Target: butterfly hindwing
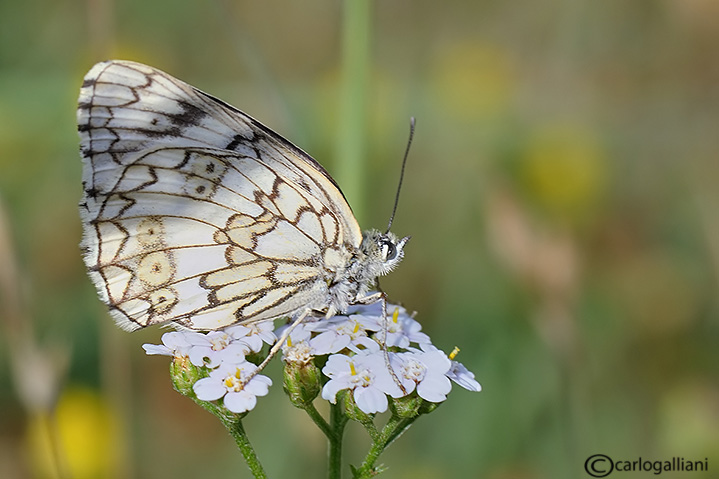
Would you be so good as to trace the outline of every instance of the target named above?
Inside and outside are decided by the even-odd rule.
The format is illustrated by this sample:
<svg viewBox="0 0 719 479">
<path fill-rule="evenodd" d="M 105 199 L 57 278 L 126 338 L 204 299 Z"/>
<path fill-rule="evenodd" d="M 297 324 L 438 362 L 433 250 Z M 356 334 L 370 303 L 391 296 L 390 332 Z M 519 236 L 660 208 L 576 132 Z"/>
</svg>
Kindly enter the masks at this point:
<svg viewBox="0 0 719 479">
<path fill-rule="evenodd" d="M 90 275 L 119 324 L 129 329 L 171 321 L 196 329 L 217 329 L 233 323 L 287 316 L 304 309 L 326 307 L 328 282 L 333 273 L 347 266 L 349 254 L 361 243 L 361 231 L 338 187 L 321 166 L 302 151 L 240 111 L 156 69 L 131 62 L 110 61 L 96 65 L 85 78 L 79 101 L 78 119 L 84 163 L 83 248 Z"/>
</svg>

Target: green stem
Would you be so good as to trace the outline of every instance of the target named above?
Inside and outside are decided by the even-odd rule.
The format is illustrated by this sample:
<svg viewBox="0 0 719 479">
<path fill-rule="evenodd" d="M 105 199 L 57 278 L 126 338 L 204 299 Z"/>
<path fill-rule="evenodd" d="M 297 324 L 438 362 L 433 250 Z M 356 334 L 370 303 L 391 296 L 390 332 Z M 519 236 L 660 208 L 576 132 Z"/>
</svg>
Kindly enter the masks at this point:
<svg viewBox="0 0 719 479">
<path fill-rule="evenodd" d="M 302 407 L 307 413 L 313 421 L 321 430 L 327 438 L 330 442 L 334 433 L 332 428 L 316 409 L 312 403 L 310 403 Z"/>
<path fill-rule="evenodd" d="M 213 402 L 199 400 L 191 389 L 184 392 L 177 388 L 177 384 L 175 382 L 175 389 L 187 396 L 204 409 L 217 417 L 222 423 L 235 440 L 252 474 L 255 479 L 266 479 L 267 476 L 253 449 L 242 424 L 242 419 L 245 414 L 236 414 L 226 409 L 225 407 Z"/>
<path fill-rule="evenodd" d="M 241 419 L 237 418 L 231 419 L 225 419 L 220 417 L 223 423 L 235 440 L 242 453 L 245 460 L 255 479 L 266 479 L 267 477 L 261 464 L 258 459 L 243 427 Z"/>
<path fill-rule="evenodd" d="M 221 404 L 214 402 L 199 400 L 192 386 L 200 379 L 208 374 L 207 370 L 198 368 L 192 365 L 187 358 L 175 358 L 170 365 L 170 373 L 175 390 L 189 398 L 201 407 L 217 417 L 222 423 L 235 440 L 243 456 L 255 479 L 266 479 L 267 476 L 253 449 L 242 424 L 242 418 L 246 415 L 231 412 Z"/>
<path fill-rule="evenodd" d="M 203 408 L 217 417 L 222 423 L 235 440 L 252 474 L 255 479 L 266 479 L 267 476 L 249 440 L 242 424 L 242 415 L 230 412 L 225 408 L 215 403 L 199 400 L 193 393 L 190 398 Z"/>
<path fill-rule="evenodd" d="M 380 434 L 375 425 L 373 421 L 372 416 L 367 415 L 366 417 L 360 416 L 354 419 L 360 422 L 370 436 L 373 442 L 375 442 L 381 439 Z"/>
<path fill-rule="evenodd" d="M 365 206 L 364 195 L 366 190 L 365 177 L 366 171 L 367 105 L 370 56 L 370 40 L 371 0 L 345 0 L 343 7 L 342 50 L 342 76 L 337 154 L 336 159 L 336 177 L 354 211 L 355 216 L 362 224 Z"/>
<path fill-rule="evenodd" d="M 406 418 L 399 421 L 397 423 L 386 439 L 385 449 L 387 447 L 402 434 L 408 429 L 417 417 L 412 418 Z"/>
<path fill-rule="evenodd" d="M 368 479 L 374 477 L 382 471 L 375 468 L 375 463 L 383 451 L 398 437 L 407 429 L 416 418 L 403 418 L 393 415 L 380 433 L 375 432 L 373 438 L 373 443 L 361 466 L 355 470 L 355 479 Z"/>
<path fill-rule="evenodd" d="M 330 427 L 332 434 L 328 435 L 329 443 L 329 450 L 328 479 L 341 479 L 342 467 L 342 445 L 344 429 L 348 420 L 347 416 L 343 413 L 341 405 L 339 403 L 330 405 Z"/>
</svg>

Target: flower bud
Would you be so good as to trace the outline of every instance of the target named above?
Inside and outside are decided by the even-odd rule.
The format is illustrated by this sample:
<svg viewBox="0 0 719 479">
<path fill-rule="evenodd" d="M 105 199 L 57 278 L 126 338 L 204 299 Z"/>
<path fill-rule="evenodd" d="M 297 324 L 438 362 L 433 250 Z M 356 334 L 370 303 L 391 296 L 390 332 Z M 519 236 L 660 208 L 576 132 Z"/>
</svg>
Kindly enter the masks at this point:
<svg viewBox="0 0 719 479">
<path fill-rule="evenodd" d="M 191 363 L 188 356 L 175 356 L 170 365 L 170 374 L 173 385 L 176 391 L 185 396 L 194 397 L 193 386 L 197 380 L 204 376 L 203 375 L 200 369 Z"/>
<path fill-rule="evenodd" d="M 293 405 L 300 408 L 304 408 L 316 398 L 319 394 L 321 389 L 320 372 L 312 360 L 306 363 L 292 362 L 285 362 L 283 374 L 284 378 L 284 389 Z"/>
<path fill-rule="evenodd" d="M 424 400 L 415 393 L 413 393 L 406 396 L 398 398 L 390 398 L 390 405 L 393 413 L 402 418 L 412 418 L 417 416 L 421 413 L 419 412 Z"/>
</svg>

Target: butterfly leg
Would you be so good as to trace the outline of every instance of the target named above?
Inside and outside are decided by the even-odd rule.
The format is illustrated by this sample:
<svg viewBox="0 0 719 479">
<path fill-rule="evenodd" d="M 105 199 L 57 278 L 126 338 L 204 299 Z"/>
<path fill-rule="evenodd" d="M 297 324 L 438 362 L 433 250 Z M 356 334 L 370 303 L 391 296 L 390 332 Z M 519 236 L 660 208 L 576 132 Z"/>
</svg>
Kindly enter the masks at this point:
<svg viewBox="0 0 719 479">
<path fill-rule="evenodd" d="M 405 395 L 409 394 L 400 381 L 391 365 L 386 342 L 388 335 L 387 297 L 385 292 L 377 292 L 361 298 L 357 298 L 356 302 L 360 304 L 371 304 L 381 300 L 382 312 L 384 341 L 381 342 L 381 347 L 384 357 L 386 366 L 394 381 L 403 393 Z"/>
<path fill-rule="evenodd" d="M 355 299 L 355 304 L 361 304 L 365 305 L 372 304 L 376 302 L 381 300 L 386 302 L 386 294 L 383 292 L 376 292 L 363 297 L 359 297 Z"/>
<path fill-rule="evenodd" d="M 270 350 L 267 356 L 254 371 L 247 376 L 243 382 L 243 385 L 246 384 L 268 364 L 280 350 L 287 340 L 294 329 L 302 323 L 304 322 L 311 312 L 311 310 L 307 309 L 302 312 L 283 333 Z"/>
</svg>

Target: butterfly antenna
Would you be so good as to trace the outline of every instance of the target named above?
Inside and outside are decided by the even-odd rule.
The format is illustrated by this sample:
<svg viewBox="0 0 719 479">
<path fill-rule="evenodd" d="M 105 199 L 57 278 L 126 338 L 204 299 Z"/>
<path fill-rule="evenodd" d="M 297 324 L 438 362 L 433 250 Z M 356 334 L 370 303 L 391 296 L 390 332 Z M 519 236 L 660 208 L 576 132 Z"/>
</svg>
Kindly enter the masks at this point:
<svg viewBox="0 0 719 479">
<path fill-rule="evenodd" d="M 388 233 L 392 225 L 393 221 L 397 208 L 402 184 L 405 170 L 406 163 L 408 158 L 408 154 L 411 146 L 414 134 L 415 126 L 415 118 L 411 116 L 410 121 L 410 133 L 401 168 L 401 172 L 393 209 L 388 224 L 387 231 Z"/>
</svg>

